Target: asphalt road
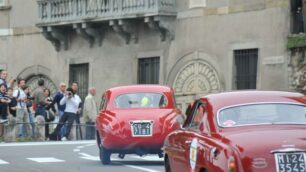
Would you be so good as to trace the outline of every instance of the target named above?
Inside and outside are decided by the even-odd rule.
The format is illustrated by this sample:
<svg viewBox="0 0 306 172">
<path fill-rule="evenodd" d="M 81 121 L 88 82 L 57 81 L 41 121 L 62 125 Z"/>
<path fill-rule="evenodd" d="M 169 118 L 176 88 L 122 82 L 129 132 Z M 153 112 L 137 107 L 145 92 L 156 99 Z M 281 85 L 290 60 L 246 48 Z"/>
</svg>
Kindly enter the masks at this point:
<svg viewBox="0 0 306 172">
<path fill-rule="evenodd" d="M 98 149 L 94 141 L 79 141 L 77 142 L 47 142 L 37 143 L 0 143 L 0 171 L 3 172 L 90 172 L 160 172 L 164 171 L 163 163 L 163 159 L 159 159 L 157 155 L 150 155 L 142 157 L 135 155 L 127 155 L 124 160 L 119 159 L 116 154 L 112 156 L 112 164 L 108 165 L 101 165 L 99 158 Z"/>
</svg>

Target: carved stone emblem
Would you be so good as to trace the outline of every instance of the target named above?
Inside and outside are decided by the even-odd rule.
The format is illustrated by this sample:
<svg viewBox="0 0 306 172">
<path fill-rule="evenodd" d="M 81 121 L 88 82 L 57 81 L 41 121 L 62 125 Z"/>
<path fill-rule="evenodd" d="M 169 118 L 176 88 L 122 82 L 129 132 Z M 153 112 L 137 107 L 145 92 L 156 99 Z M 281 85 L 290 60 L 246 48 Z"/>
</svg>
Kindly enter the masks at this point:
<svg viewBox="0 0 306 172">
<path fill-rule="evenodd" d="M 206 61 L 198 59 L 190 62 L 185 65 L 178 73 L 175 79 L 174 86 L 175 91 L 178 95 L 180 94 L 185 95 L 192 94 L 196 94 L 207 93 L 216 92 L 220 90 L 220 83 L 216 70 L 209 64 Z"/>
<path fill-rule="evenodd" d="M 43 79 L 45 82 L 45 87 L 49 89 L 51 93 L 51 95 L 54 95 L 56 93 L 57 89 L 56 85 L 53 82 L 53 81 L 46 77 L 41 75 L 37 75 L 30 77 L 27 81 L 27 86 L 31 89 L 32 93 L 38 88 L 38 80 Z"/>
</svg>

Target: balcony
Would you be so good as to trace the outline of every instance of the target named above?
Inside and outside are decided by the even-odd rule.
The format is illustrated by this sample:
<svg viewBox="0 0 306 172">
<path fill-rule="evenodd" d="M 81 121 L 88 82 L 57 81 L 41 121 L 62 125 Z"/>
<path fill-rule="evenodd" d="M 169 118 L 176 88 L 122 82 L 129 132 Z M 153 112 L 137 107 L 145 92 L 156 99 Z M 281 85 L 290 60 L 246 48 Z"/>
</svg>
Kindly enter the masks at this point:
<svg viewBox="0 0 306 172">
<path fill-rule="evenodd" d="M 112 27 L 114 31 L 119 33 L 126 41 L 128 44 L 132 39 L 137 43 L 137 24 L 141 21 L 147 24 L 152 29 L 157 30 L 160 32 L 162 40 L 165 40 L 168 35 L 170 39 L 174 38 L 173 26 L 176 16 L 176 0 L 38 0 L 38 19 L 37 26 L 42 28 L 44 36 L 59 48 L 60 48 L 60 44 L 64 44 L 65 49 L 67 49 L 67 44 L 64 32 L 69 28 L 73 28 L 76 32 L 89 41 L 91 46 L 96 40 L 93 39 L 101 39 L 102 36 L 99 28 L 106 25 Z"/>
</svg>

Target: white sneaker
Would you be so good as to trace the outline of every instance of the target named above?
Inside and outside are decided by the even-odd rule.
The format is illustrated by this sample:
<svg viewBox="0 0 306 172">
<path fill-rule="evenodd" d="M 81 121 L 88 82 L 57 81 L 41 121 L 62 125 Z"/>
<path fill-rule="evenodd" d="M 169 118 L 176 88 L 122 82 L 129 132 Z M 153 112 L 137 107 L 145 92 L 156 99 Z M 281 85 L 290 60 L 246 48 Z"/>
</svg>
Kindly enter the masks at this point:
<svg viewBox="0 0 306 172">
<path fill-rule="evenodd" d="M 2 120 L 1 118 L 0 123 L 5 123 L 9 120 L 6 119 Z"/>
<path fill-rule="evenodd" d="M 62 137 L 61 140 L 62 141 L 67 141 L 67 138 L 66 137 Z"/>
</svg>

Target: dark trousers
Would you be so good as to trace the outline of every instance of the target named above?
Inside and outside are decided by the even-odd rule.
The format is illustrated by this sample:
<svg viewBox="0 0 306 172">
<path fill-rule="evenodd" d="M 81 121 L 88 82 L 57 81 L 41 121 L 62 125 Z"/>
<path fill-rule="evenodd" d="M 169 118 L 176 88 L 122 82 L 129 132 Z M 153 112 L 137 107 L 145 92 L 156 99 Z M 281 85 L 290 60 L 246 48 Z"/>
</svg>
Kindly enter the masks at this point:
<svg viewBox="0 0 306 172">
<path fill-rule="evenodd" d="M 56 127 L 54 133 L 55 134 L 58 136 L 60 133 L 60 131 L 63 125 L 67 122 L 67 128 L 66 132 L 64 136 L 68 138 L 69 135 L 72 127 L 72 125 L 75 119 L 76 115 L 77 114 L 73 113 L 65 112 L 61 118 L 60 117 L 59 123 Z"/>
<path fill-rule="evenodd" d="M 91 140 L 95 139 L 95 133 L 96 135 L 95 131 L 96 131 L 95 127 L 95 123 L 93 122 L 86 122 L 86 138 L 87 140 Z"/>
</svg>

